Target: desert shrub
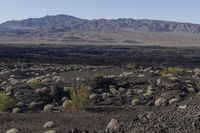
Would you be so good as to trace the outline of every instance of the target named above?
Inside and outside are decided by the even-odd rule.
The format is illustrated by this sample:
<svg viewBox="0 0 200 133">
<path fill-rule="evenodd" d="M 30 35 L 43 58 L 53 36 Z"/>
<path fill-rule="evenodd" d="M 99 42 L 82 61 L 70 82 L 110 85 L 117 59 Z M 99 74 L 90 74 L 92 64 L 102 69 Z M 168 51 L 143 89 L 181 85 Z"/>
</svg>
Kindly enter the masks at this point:
<svg viewBox="0 0 200 133">
<path fill-rule="evenodd" d="M 196 85 L 199 90 L 200 88 L 200 80 L 196 82 Z"/>
<path fill-rule="evenodd" d="M 105 76 L 105 73 L 101 72 L 97 71 L 99 72 L 95 72 L 94 77 L 95 78 L 99 78 Z"/>
<path fill-rule="evenodd" d="M 70 90 L 71 103 L 70 105 L 74 108 L 84 108 L 88 103 L 89 102 L 90 90 L 89 90 L 87 85 L 81 85 L 81 86 L 74 88 Z"/>
<path fill-rule="evenodd" d="M 133 63 L 129 63 L 126 65 L 126 69 L 129 70 L 133 70 L 135 68 L 135 64 Z"/>
<path fill-rule="evenodd" d="M 27 83 L 28 84 L 32 86 L 34 86 L 40 83 L 40 80 L 39 80 L 35 78 L 28 80 Z"/>
<path fill-rule="evenodd" d="M 11 109 L 15 106 L 15 103 L 13 99 L 12 99 L 4 93 L 0 93 L 0 110 L 3 111 Z"/>
<path fill-rule="evenodd" d="M 168 74 L 177 75 L 182 73 L 183 71 L 183 69 L 179 67 L 169 67 L 167 68 L 163 68 L 160 72 L 161 76 L 163 74 Z"/>
</svg>

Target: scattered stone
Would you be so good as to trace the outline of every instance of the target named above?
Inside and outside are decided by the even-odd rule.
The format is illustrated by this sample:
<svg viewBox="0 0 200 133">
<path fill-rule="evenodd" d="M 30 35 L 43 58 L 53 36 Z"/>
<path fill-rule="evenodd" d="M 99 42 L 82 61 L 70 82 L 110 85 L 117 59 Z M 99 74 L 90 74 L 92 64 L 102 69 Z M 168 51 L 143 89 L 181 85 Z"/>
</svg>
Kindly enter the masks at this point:
<svg viewBox="0 0 200 133">
<path fill-rule="evenodd" d="M 29 108 L 33 109 L 34 108 L 36 107 L 37 103 L 34 101 L 30 103 Z"/>
<path fill-rule="evenodd" d="M 79 132 L 78 129 L 74 128 L 76 129 L 72 129 L 72 133 L 78 133 Z"/>
<path fill-rule="evenodd" d="M 148 90 L 154 90 L 152 86 L 150 84 L 147 89 Z"/>
<path fill-rule="evenodd" d="M 178 102 L 179 100 L 177 98 L 173 98 L 169 100 L 169 103 L 170 105 Z"/>
<path fill-rule="evenodd" d="M 47 104 L 49 105 L 45 105 L 44 108 L 44 112 L 50 112 L 54 110 L 55 108 L 55 106 L 51 104 Z"/>
<path fill-rule="evenodd" d="M 188 91 L 192 93 L 196 92 L 196 90 L 195 89 L 191 87 L 192 88 L 187 88 Z"/>
<path fill-rule="evenodd" d="M 18 108 L 13 108 L 12 113 L 20 113 L 21 111 L 21 109 L 17 107 Z"/>
<path fill-rule="evenodd" d="M 186 109 L 187 105 L 181 105 L 177 108 L 182 109 Z"/>
<path fill-rule="evenodd" d="M 39 89 L 41 88 L 38 88 L 35 90 L 36 94 L 42 95 L 47 93 L 48 91 L 47 87 L 42 87 L 44 88 Z"/>
<path fill-rule="evenodd" d="M 131 91 L 127 91 L 126 93 L 127 97 L 132 97 L 132 92 Z"/>
<path fill-rule="evenodd" d="M 188 87 L 193 87 L 193 85 L 188 83 L 187 86 Z"/>
<path fill-rule="evenodd" d="M 53 72 L 52 75 L 53 76 L 57 75 L 57 73 L 55 72 Z"/>
<path fill-rule="evenodd" d="M 110 87 L 109 85 L 109 91 L 114 95 L 118 94 L 117 93 L 116 86 L 111 85 Z"/>
<path fill-rule="evenodd" d="M 18 107 L 22 107 L 26 105 L 22 102 L 17 102 L 16 106 Z"/>
<path fill-rule="evenodd" d="M 169 78 L 174 76 L 172 75 L 174 74 L 166 74 L 166 77 L 170 77 Z"/>
<path fill-rule="evenodd" d="M 169 77 L 169 80 L 173 81 L 177 81 L 179 79 L 176 77 Z"/>
<path fill-rule="evenodd" d="M 152 110 L 151 112 L 150 112 L 145 116 L 149 119 L 151 119 L 153 117 L 154 113 Z"/>
<path fill-rule="evenodd" d="M 50 131 L 46 131 L 43 133 L 58 133 L 54 130 L 48 130 Z"/>
<path fill-rule="evenodd" d="M 121 77 L 125 77 L 129 76 L 133 74 L 133 72 L 123 72 L 123 73 L 118 76 Z"/>
<path fill-rule="evenodd" d="M 158 98 L 155 102 L 155 106 L 162 106 L 166 105 L 167 101 L 166 99 L 162 98 Z"/>
<path fill-rule="evenodd" d="M 119 89 L 120 92 L 125 92 L 125 89 L 121 87 Z"/>
<path fill-rule="evenodd" d="M 106 132 L 113 131 L 113 130 L 117 130 L 119 128 L 121 128 L 119 127 L 123 124 L 122 123 L 115 119 L 111 119 L 111 120 L 107 126 L 106 128 Z"/>
<path fill-rule="evenodd" d="M 44 79 L 40 82 L 42 83 L 46 83 L 51 82 L 51 79 L 45 78 L 47 79 Z"/>
<path fill-rule="evenodd" d="M 97 94 L 91 94 L 89 97 L 90 100 L 93 100 L 97 98 Z"/>
<path fill-rule="evenodd" d="M 140 94 L 144 92 L 144 90 L 142 89 L 137 89 L 136 92 L 138 94 Z"/>
<path fill-rule="evenodd" d="M 185 80 L 185 83 L 191 83 L 191 80 Z"/>
<path fill-rule="evenodd" d="M 62 97 L 62 102 L 67 101 L 65 100 L 69 100 L 68 97 Z"/>
<path fill-rule="evenodd" d="M 50 122 L 46 122 L 43 127 L 46 128 L 51 128 L 55 126 L 55 123 L 52 121 L 48 121 Z"/>
<path fill-rule="evenodd" d="M 77 76 L 76 81 L 80 81 L 81 79 L 82 78 L 78 77 Z"/>
<path fill-rule="evenodd" d="M 161 83 L 161 79 L 157 79 L 156 84 L 156 85 L 160 85 Z"/>
<path fill-rule="evenodd" d="M 139 101 L 139 99 L 133 99 L 131 103 L 132 106 L 138 105 Z"/>
<path fill-rule="evenodd" d="M 197 129 L 199 124 L 196 122 L 192 122 L 192 127 L 195 129 Z"/>
<path fill-rule="evenodd" d="M 147 92 L 142 95 L 145 96 L 150 96 L 154 93 L 153 92 L 152 90 L 147 90 Z"/>
<path fill-rule="evenodd" d="M 67 100 L 63 102 L 62 106 L 64 109 L 68 109 L 72 107 L 72 101 L 71 100 Z"/>
<path fill-rule="evenodd" d="M 18 129 L 14 128 L 7 130 L 6 133 L 20 133 Z"/>
<path fill-rule="evenodd" d="M 48 77 L 51 75 L 49 74 L 44 75 L 47 77 Z"/>
<path fill-rule="evenodd" d="M 107 99 L 110 95 L 109 93 L 103 93 L 102 96 L 103 99 Z"/>
<path fill-rule="evenodd" d="M 194 73 L 196 73 L 200 72 L 200 69 L 199 68 L 195 68 L 194 71 Z"/>
<path fill-rule="evenodd" d="M 37 102 L 34 101 L 30 103 L 29 108 L 31 109 L 35 109 L 39 107 L 41 107 L 45 104 L 44 103 L 43 101 Z"/>
<path fill-rule="evenodd" d="M 140 74 L 136 77 L 141 78 L 146 76 L 144 74 Z"/>
</svg>

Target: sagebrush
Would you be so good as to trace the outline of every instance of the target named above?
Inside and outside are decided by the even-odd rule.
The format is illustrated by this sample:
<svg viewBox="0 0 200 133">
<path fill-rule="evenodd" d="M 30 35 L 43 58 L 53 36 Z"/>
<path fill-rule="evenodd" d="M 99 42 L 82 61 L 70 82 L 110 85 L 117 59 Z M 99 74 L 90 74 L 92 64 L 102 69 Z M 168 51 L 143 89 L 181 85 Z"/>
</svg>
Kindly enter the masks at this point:
<svg viewBox="0 0 200 133">
<path fill-rule="evenodd" d="M 73 88 L 70 90 L 71 104 L 72 107 L 75 108 L 84 108 L 88 103 L 89 102 L 90 90 L 89 90 L 87 85 L 81 85 L 81 86 Z"/>
<path fill-rule="evenodd" d="M 0 93 L 0 110 L 3 111 L 11 109 L 15 106 L 15 103 L 13 99 L 12 99 L 4 93 Z"/>
</svg>

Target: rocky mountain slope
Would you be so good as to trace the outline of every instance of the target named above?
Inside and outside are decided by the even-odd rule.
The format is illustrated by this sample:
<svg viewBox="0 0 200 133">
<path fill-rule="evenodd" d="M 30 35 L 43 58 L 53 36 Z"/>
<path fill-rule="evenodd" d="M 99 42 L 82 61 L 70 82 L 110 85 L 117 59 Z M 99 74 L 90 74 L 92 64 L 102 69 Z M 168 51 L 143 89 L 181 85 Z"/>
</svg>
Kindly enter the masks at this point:
<svg viewBox="0 0 200 133">
<path fill-rule="evenodd" d="M 74 31 L 87 30 L 98 29 L 103 30 L 101 29 L 112 30 L 138 31 L 151 32 L 181 32 L 196 33 L 200 33 L 200 25 L 197 24 L 183 23 L 164 21 L 151 20 L 145 19 L 137 19 L 139 20 L 129 18 L 127 19 L 113 19 L 109 20 L 105 19 L 101 19 L 89 20 L 77 18 L 72 16 L 62 15 L 59 15 L 55 16 L 47 16 L 40 18 L 31 18 L 19 21 L 15 21 L 15 20 L 5 22 L 0 25 L 0 28 L 15 30 L 50 30 L 55 31 L 53 30 L 68 31 Z"/>
<path fill-rule="evenodd" d="M 13 39 L 15 43 L 17 39 L 20 43 L 20 41 L 29 41 L 33 42 L 33 40 L 37 43 L 48 43 L 50 42 L 55 43 L 77 42 L 90 42 L 95 43 L 99 42 L 120 43 L 124 42 L 133 43 L 160 43 L 165 42 L 172 43 L 176 44 L 184 42 L 187 44 L 200 44 L 200 25 L 197 24 L 183 23 L 164 21 L 153 20 L 143 19 L 130 19 L 132 18 L 124 19 L 99 19 L 89 20 L 77 18 L 72 16 L 62 15 L 58 15 L 56 16 L 47 16 L 40 18 L 31 18 L 19 21 L 14 20 L 5 22 L 0 25 L 0 40 L 3 42 L 13 41 Z M 165 39 L 159 34 L 163 33 L 166 37 Z"/>
</svg>

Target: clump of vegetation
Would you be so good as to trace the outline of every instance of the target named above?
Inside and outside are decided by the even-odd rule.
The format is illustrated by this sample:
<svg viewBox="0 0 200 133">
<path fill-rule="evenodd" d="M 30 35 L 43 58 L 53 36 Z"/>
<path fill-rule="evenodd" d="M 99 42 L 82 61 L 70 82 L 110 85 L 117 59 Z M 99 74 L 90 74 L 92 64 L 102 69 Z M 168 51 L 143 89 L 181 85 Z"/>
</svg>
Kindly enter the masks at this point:
<svg viewBox="0 0 200 133">
<path fill-rule="evenodd" d="M 167 68 L 163 68 L 160 72 L 161 75 L 165 74 L 169 74 L 176 75 L 181 74 L 183 71 L 183 69 L 179 67 L 169 67 Z"/>
<path fill-rule="evenodd" d="M 106 73 L 101 72 L 99 72 L 99 71 L 95 73 L 94 78 L 101 78 L 106 75 L 104 74 Z"/>
<path fill-rule="evenodd" d="M 15 103 L 13 99 L 12 99 L 4 93 L 0 93 L 0 110 L 3 111 L 9 110 L 12 109 L 15 105 Z"/>
<path fill-rule="evenodd" d="M 199 90 L 200 88 L 200 80 L 196 82 L 196 85 Z"/>
<path fill-rule="evenodd" d="M 67 104 L 67 108 L 79 108 L 83 109 L 88 103 L 89 102 L 90 90 L 89 90 L 87 85 L 81 85 L 81 86 L 70 89 L 70 100 L 67 102 L 70 102 L 65 104 Z"/>
<path fill-rule="evenodd" d="M 133 63 L 128 63 L 126 67 L 127 70 L 132 70 L 137 66 Z"/>
<path fill-rule="evenodd" d="M 35 78 L 28 80 L 27 83 L 28 84 L 32 86 L 38 85 L 40 82 L 41 81 Z"/>
<path fill-rule="evenodd" d="M 70 91 L 71 93 L 70 92 L 71 96 L 70 94 L 72 102 L 72 103 L 74 107 L 79 108 L 79 107 L 82 108 L 86 106 L 88 104 L 89 100 L 90 90 L 89 90 L 87 85 L 81 85 L 81 86 L 77 88 Z"/>
</svg>

